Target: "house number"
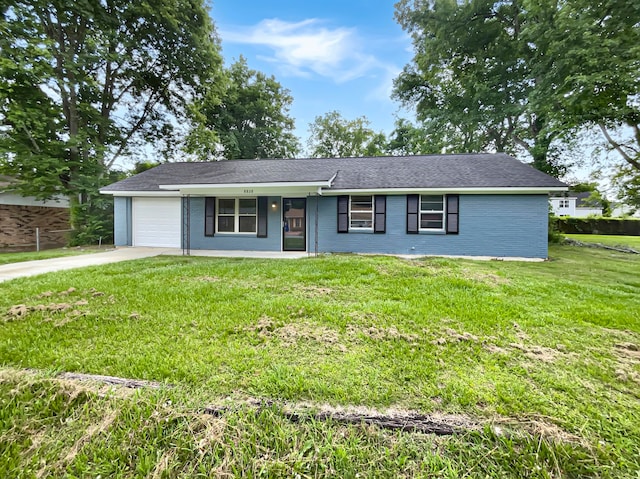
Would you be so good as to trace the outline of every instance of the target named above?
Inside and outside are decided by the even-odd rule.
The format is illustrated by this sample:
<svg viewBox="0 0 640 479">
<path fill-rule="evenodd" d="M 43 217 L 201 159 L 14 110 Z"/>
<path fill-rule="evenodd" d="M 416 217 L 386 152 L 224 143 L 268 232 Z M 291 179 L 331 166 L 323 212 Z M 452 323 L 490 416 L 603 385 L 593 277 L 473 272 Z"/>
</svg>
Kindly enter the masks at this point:
<svg viewBox="0 0 640 479">
<path fill-rule="evenodd" d="M 252 189 L 244 189 L 244 193 L 247 194 L 253 194 L 254 190 Z"/>
</svg>

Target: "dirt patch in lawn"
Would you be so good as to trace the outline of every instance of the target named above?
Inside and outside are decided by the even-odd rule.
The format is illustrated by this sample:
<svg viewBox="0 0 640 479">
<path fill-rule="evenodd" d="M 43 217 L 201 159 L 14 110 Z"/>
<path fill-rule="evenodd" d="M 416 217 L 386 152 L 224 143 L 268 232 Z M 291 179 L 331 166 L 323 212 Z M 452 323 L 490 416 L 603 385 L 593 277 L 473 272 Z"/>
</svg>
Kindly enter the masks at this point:
<svg viewBox="0 0 640 479">
<path fill-rule="evenodd" d="M 339 343 L 340 337 L 338 332 L 333 329 L 304 322 L 300 322 L 284 324 L 278 324 L 271 318 L 267 316 L 262 316 L 255 325 L 245 328 L 245 331 L 252 331 L 257 332 L 259 336 L 266 339 L 277 338 L 282 342 L 283 346 L 288 347 L 293 346 L 302 340 L 312 341 L 327 345 L 334 345 L 341 350 L 346 351 L 346 347 Z"/>
<path fill-rule="evenodd" d="M 588 448 L 588 442 L 579 436 L 568 432 L 564 430 L 559 426 L 553 423 L 551 418 L 538 415 L 533 416 L 526 416 L 515 419 L 500 416 L 492 418 L 492 430 L 499 435 L 509 435 L 523 430 L 534 436 L 546 438 L 558 442 L 579 444 Z"/>
<path fill-rule="evenodd" d="M 470 342 L 478 342 L 479 338 L 471 333 L 465 332 L 460 333 L 450 328 L 446 328 L 444 331 L 444 335 L 432 341 L 432 344 L 437 345 L 444 345 L 448 343 L 453 343 L 469 341 Z"/>
<path fill-rule="evenodd" d="M 483 347 L 484 349 L 493 354 L 508 354 L 510 350 L 501 347 L 494 344 L 484 344 Z"/>
<path fill-rule="evenodd" d="M 511 343 L 508 345 L 512 348 L 523 352 L 525 356 L 531 359 L 539 360 L 545 362 L 553 362 L 557 359 L 558 355 L 562 354 L 561 352 L 555 349 L 550 348 L 537 345 L 531 345 L 520 343 Z"/>
<path fill-rule="evenodd" d="M 628 342 L 623 343 L 619 343 L 614 345 L 614 351 L 617 356 L 632 360 L 635 362 L 640 362 L 640 345 L 634 343 Z"/>
<path fill-rule="evenodd" d="M 621 343 L 615 344 L 613 348 L 614 355 L 617 363 L 615 373 L 617 379 L 622 382 L 632 382 L 640 385 L 640 374 L 634 370 L 640 362 L 640 345 L 630 342 Z"/>
<path fill-rule="evenodd" d="M 375 326 L 363 326 L 348 324 L 346 331 L 351 340 L 358 340 L 358 338 L 363 336 L 376 341 L 395 340 L 401 340 L 413 344 L 417 343 L 420 338 L 417 334 L 405 333 L 401 332 L 394 326 L 387 327 L 387 328 Z"/>
<path fill-rule="evenodd" d="M 498 338 L 491 336 L 486 336 L 480 337 L 465 331 L 460 332 L 450 328 L 445 328 L 441 336 L 431 341 L 431 343 L 437 346 L 443 346 L 448 344 L 467 343 L 476 343 L 481 344 L 483 349 L 493 354 L 508 354 L 515 351 L 520 352 L 526 357 L 544 362 L 554 362 L 560 357 L 564 357 L 571 353 L 565 353 L 566 347 L 560 344 L 553 348 L 527 343 L 528 336 L 520 327 L 517 323 L 514 323 L 514 328 L 516 332 L 516 337 L 521 341 L 509 343 L 506 347 L 495 344 Z"/>
<path fill-rule="evenodd" d="M 348 349 L 344 343 L 358 343 L 365 339 L 377 341 L 400 340 L 415 344 L 421 339 L 417 334 L 410 334 L 401 332 L 393 326 L 387 328 L 376 326 L 366 326 L 354 324 L 348 324 L 344 333 L 329 327 L 315 324 L 305 321 L 298 321 L 285 324 L 278 323 L 268 316 L 261 316 L 256 324 L 246 327 L 243 331 L 255 332 L 261 337 L 266 339 L 275 338 L 279 339 L 284 346 L 293 346 L 302 340 L 311 341 L 335 347 L 345 353 Z"/>
<path fill-rule="evenodd" d="M 317 326 L 306 323 L 290 323 L 278 328 L 274 330 L 274 335 L 279 338 L 284 346 L 292 346 L 301 340 L 309 340 L 328 345 L 333 345 L 339 343 L 339 335 L 337 331 L 321 326 Z"/>
<path fill-rule="evenodd" d="M 53 322 L 54 326 L 60 327 L 90 314 L 90 305 L 99 297 L 101 303 L 113 304 L 117 301 L 113 295 L 106 297 L 105 293 L 94 288 L 80 291 L 73 287 L 66 290 L 55 293 L 51 291 L 46 291 L 35 296 L 32 300 L 27 299 L 24 304 L 12 305 L 6 312 L 3 319 L 7 322 L 25 319 L 33 313 L 41 313 L 43 322 Z M 29 304 L 43 299 L 49 299 L 49 303 Z M 130 320 L 139 318 L 138 313 L 133 312 L 129 316 Z M 63 298 L 67 301 L 59 302 Z"/>
<path fill-rule="evenodd" d="M 189 278 L 183 278 L 183 281 L 190 281 L 192 280 L 206 282 L 217 282 L 222 281 L 222 279 L 218 277 L 214 276 L 199 276 L 201 277 Z"/>
<path fill-rule="evenodd" d="M 485 284 L 492 286 L 497 286 L 501 285 L 510 284 L 511 282 L 509 279 L 498 275 L 494 273 L 463 268 L 460 271 L 461 276 L 466 279 Z"/>
<path fill-rule="evenodd" d="M 313 298 L 316 297 L 321 297 L 329 295 L 335 292 L 330 288 L 325 287 L 321 287 L 310 285 L 304 286 L 300 285 L 295 288 L 296 291 L 303 293 L 307 297 Z"/>
</svg>

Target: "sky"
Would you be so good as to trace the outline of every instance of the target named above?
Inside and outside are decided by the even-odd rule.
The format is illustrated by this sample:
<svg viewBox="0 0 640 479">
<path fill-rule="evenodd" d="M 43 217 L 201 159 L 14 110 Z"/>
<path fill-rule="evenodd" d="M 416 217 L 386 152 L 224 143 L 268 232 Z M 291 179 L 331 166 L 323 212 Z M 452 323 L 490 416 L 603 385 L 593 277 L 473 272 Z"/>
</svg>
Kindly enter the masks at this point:
<svg viewBox="0 0 640 479">
<path fill-rule="evenodd" d="M 348 121 L 365 115 L 375 131 L 392 132 L 396 116 L 411 117 L 410 113 L 399 110 L 400 104 L 390 99 L 393 80 L 412 57 L 411 42 L 409 37 L 393 19 L 395 0 L 324 0 L 309 2 L 302 0 L 214 0 L 210 11 L 222 42 L 223 56 L 227 65 L 244 55 L 250 68 L 275 76 L 282 86 L 290 91 L 293 98 L 290 114 L 296 121 L 296 135 L 306 142 L 309 124 L 317 117 L 337 109 Z"/>
</svg>

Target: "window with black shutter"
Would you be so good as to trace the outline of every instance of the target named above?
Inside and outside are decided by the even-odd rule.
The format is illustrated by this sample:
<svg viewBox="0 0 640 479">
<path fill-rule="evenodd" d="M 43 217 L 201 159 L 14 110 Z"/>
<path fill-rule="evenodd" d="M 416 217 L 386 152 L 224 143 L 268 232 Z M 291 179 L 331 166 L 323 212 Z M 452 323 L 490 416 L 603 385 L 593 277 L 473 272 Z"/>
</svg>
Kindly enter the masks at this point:
<svg viewBox="0 0 640 479">
<path fill-rule="evenodd" d="M 374 233 L 385 233 L 386 229 L 386 195 L 375 195 L 375 208 Z"/>
<path fill-rule="evenodd" d="M 419 234 L 419 211 L 420 195 L 414 194 L 408 194 L 407 197 L 407 234 Z"/>
<path fill-rule="evenodd" d="M 215 230 L 215 197 L 205 197 L 205 236 L 209 237 L 214 236 Z"/>
<path fill-rule="evenodd" d="M 459 195 L 447 195 L 446 199 L 447 199 L 447 210 L 446 231 L 447 234 L 459 234 Z"/>
<path fill-rule="evenodd" d="M 345 195 L 337 197 L 337 219 L 338 217 L 337 232 L 340 233 L 348 233 L 349 229 L 349 196 Z"/>
<path fill-rule="evenodd" d="M 267 238 L 268 201 L 268 197 L 264 196 L 257 198 L 257 237 L 263 238 Z"/>
</svg>

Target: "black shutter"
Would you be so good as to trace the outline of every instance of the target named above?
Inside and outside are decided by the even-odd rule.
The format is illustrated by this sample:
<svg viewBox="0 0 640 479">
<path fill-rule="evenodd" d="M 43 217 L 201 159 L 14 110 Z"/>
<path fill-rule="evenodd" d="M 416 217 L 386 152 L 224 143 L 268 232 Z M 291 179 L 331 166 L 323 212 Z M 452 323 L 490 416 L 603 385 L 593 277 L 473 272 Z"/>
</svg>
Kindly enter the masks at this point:
<svg viewBox="0 0 640 479">
<path fill-rule="evenodd" d="M 377 195 L 374 197 L 375 203 L 374 216 L 374 233 L 385 233 L 386 229 L 386 195 Z"/>
<path fill-rule="evenodd" d="M 349 196 L 345 195 L 337 196 L 337 233 L 348 233 L 349 227 Z"/>
<path fill-rule="evenodd" d="M 446 198 L 447 203 L 446 214 L 446 234 L 459 234 L 459 195 L 447 195 Z"/>
<path fill-rule="evenodd" d="M 268 197 L 264 196 L 257 197 L 257 237 L 262 238 L 267 238 L 267 228 L 268 206 Z"/>
<path fill-rule="evenodd" d="M 215 197 L 205 197 L 205 236 L 209 237 L 214 236 L 215 228 Z"/>
<path fill-rule="evenodd" d="M 419 195 L 415 194 L 407 195 L 407 234 L 419 234 L 419 204 L 420 200 Z"/>
</svg>

